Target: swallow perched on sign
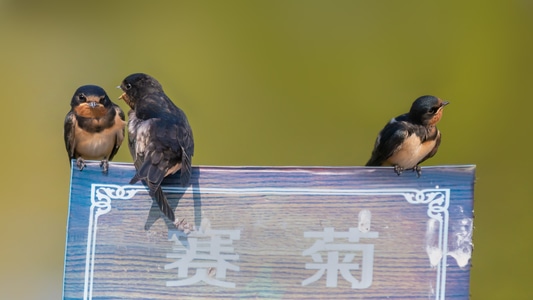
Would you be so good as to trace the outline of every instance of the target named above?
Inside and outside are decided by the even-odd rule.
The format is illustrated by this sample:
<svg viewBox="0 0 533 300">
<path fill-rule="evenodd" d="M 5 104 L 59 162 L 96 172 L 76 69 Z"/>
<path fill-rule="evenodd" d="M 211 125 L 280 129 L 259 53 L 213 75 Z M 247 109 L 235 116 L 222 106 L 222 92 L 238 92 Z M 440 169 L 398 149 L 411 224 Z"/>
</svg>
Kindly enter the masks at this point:
<svg viewBox="0 0 533 300">
<path fill-rule="evenodd" d="M 101 160 L 101 167 L 104 173 L 108 173 L 108 163 L 114 156 L 117 152 L 124 138 L 125 130 L 125 116 L 121 108 L 110 100 L 105 91 L 101 87 L 94 85 L 86 85 L 78 88 L 75 92 L 71 100 L 71 109 L 67 114 L 64 123 L 64 139 L 67 152 L 70 160 L 75 159 L 77 167 L 82 171 L 85 166 L 84 160 Z"/>
<path fill-rule="evenodd" d="M 406 169 L 413 169 L 420 177 L 421 171 L 419 164 L 435 155 L 440 144 L 441 138 L 441 134 L 436 125 L 440 120 L 442 116 L 444 106 L 448 105 L 449 101 L 443 101 L 436 97 L 427 95 L 420 97 L 414 101 L 409 112 L 392 119 L 381 131 L 378 136 L 370 159 L 365 166 L 394 166 L 395 171 L 399 176 Z"/>
<path fill-rule="evenodd" d="M 182 186 L 188 185 L 191 174 L 192 157 L 194 153 L 194 147 L 193 134 L 185 113 L 172 102 L 169 97 L 165 94 L 161 85 L 155 78 L 143 73 L 136 73 L 125 78 L 120 86 L 124 93 L 120 97 L 130 106 L 131 110 L 128 114 L 129 149 L 133 159 L 136 170 L 135 176 L 131 179 L 130 184 L 141 180 L 148 186 L 150 194 L 156 201 L 160 209 L 169 220 L 175 222 L 175 215 L 160 187 L 164 178 L 181 170 L 180 181 Z"/>
</svg>

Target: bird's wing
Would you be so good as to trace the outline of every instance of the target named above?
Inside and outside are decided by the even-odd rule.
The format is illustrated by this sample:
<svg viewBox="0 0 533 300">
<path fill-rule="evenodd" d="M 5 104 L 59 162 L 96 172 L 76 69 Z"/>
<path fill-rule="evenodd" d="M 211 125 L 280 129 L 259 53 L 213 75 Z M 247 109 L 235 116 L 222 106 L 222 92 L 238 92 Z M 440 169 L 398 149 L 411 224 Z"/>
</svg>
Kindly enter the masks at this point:
<svg viewBox="0 0 533 300">
<path fill-rule="evenodd" d="M 160 186 L 168 170 L 179 161 L 169 145 L 178 143 L 169 134 L 168 126 L 165 121 L 158 119 L 141 120 L 134 117 L 132 119 L 130 114 L 129 137 L 129 146 L 137 172 L 130 182 L 131 184 L 141 180 L 149 187 L 150 195 L 155 198 L 160 209 L 171 221 L 175 221 L 174 213 L 166 197 L 162 191 Z"/>
<path fill-rule="evenodd" d="M 372 155 L 366 166 L 380 166 L 391 156 L 397 151 L 403 142 L 408 136 L 409 132 L 402 122 L 395 121 L 387 124 L 380 133 L 376 141 Z"/>
<path fill-rule="evenodd" d="M 108 158 L 108 160 L 112 160 L 118 151 L 123 141 L 125 134 L 125 129 L 123 128 L 121 132 L 117 132 L 113 149 Z M 125 115 L 121 108 L 117 105 L 113 103 L 113 108 L 118 116 L 124 123 L 125 119 Z"/>
<path fill-rule="evenodd" d="M 136 141 L 137 127 L 139 122 L 137 119 L 135 115 L 135 111 L 131 109 L 128 113 L 128 118 L 129 120 L 127 124 L 128 134 L 128 148 L 135 164 L 136 158 Z M 138 169 L 137 167 L 136 165 L 136 169 Z"/>
<path fill-rule="evenodd" d="M 435 145 L 433 149 L 421 160 L 417 163 L 419 164 L 432 157 L 436 154 L 438 149 L 441 142 L 441 134 L 439 130 L 435 139 Z"/>
<path fill-rule="evenodd" d="M 66 150 L 68 154 L 69 161 L 70 163 L 73 158 L 75 158 L 75 127 L 77 123 L 75 115 L 73 111 L 71 111 L 66 115 L 64 123 L 64 138 Z"/>
<path fill-rule="evenodd" d="M 192 171 L 192 157 L 194 154 L 194 142 L 192 130 L 184 113 L 180 110 L 179 118 L 180 122 L 176 125 L 177 127 L 177 140 L 179 144 L 181 153 L 181 166 L 180 181 L 182 186 L 187 186 L 189 183 Z"/>
</svg>

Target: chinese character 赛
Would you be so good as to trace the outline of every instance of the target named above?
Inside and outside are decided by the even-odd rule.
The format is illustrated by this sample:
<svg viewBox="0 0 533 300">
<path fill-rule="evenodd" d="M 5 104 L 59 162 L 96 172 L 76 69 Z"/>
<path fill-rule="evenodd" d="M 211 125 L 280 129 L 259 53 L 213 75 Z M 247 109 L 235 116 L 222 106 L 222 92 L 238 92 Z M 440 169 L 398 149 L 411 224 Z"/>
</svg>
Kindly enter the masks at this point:
<svg viewBox="0 0 533 300">
<path fill-rule="evenodd" d="M 239 271 L 239 267 L 228 262 L 238 260 L 240 255 L 234 254 L 233 241 L 240 239 L 240 230 L 207 230 L 203 233 L 193 232 L 187 236 L 188 247 L 184 247 L 177 236 L 173 235 L 171 239 L 175 242 L 172 253 L 167 253 L 167 258 L 180 259 L 172 263 L 165 265 L 165 269 L 178 269 L 178 278 L 186 278 L 179 280 L 167 281 L 166 286 L 181 286 L 192 285 L 203 281 L 210 285 L 229 288 L 235 288 L 235 283 L 224 281 L 220 279 L 226 279 L 226 270 Z M 192 277 L 188 277 L 189 269 L 195 269 L 196 271 Z"/>
</svg>

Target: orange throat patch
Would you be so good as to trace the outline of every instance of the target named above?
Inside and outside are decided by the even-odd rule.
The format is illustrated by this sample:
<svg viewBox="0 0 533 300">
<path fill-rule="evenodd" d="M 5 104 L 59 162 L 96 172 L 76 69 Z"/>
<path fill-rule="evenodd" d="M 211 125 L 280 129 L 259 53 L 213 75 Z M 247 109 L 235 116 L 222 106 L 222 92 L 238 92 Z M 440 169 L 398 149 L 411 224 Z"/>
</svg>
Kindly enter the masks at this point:
<svg viewBox="0 0 533 300">
<path fill-rule="evenodd" d="M 430 126 L 434 126 L 439 122 L 442 117 L 443 111 L 444 106 L 440 107 L 435 115 L 433 116 L 429 122 L 429 124 Z"/>
<path fill-rule="evenodd" d="M 74 108 L 75 113 L 80 116 L 82 117 L 89 118 L 96 118 L 94 119 L 100 118 L 106 115 L 107 114 L 107 110 L 104 106 L 100 104 L 95 107 L 96 108 L 91 108 L 88 103 L 83 103 Z"/>
</svg>

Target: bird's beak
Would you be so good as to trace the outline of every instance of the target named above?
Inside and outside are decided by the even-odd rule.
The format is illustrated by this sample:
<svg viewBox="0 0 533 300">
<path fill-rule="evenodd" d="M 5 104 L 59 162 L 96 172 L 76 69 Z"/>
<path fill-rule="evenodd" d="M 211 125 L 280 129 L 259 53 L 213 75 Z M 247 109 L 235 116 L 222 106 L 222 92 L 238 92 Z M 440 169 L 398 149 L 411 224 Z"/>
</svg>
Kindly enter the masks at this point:
<svg viewBox="0 0 533 300">
<path fill-rule="evenodd" d="M 441 107 L 443 107 L 451 103 L 448 101 L 443 101 Z"/>
<path fill-rule="evenodd" d="M 89 103 L 88 101 L 88 105 L 92 108 L 95 108 L 98 104 L 98 103 L 94 101 L 90 101 Z"/>
<path fill-rule="evenodd" d="M 125 94 L 123 89 L 122 89 L 121 85 L 118 85 L 116 88 L 121 90 L 122 91 L 124 92 L 117 98 L 120 100 L 125 100 L 124 98 Z"/>
</svg>

